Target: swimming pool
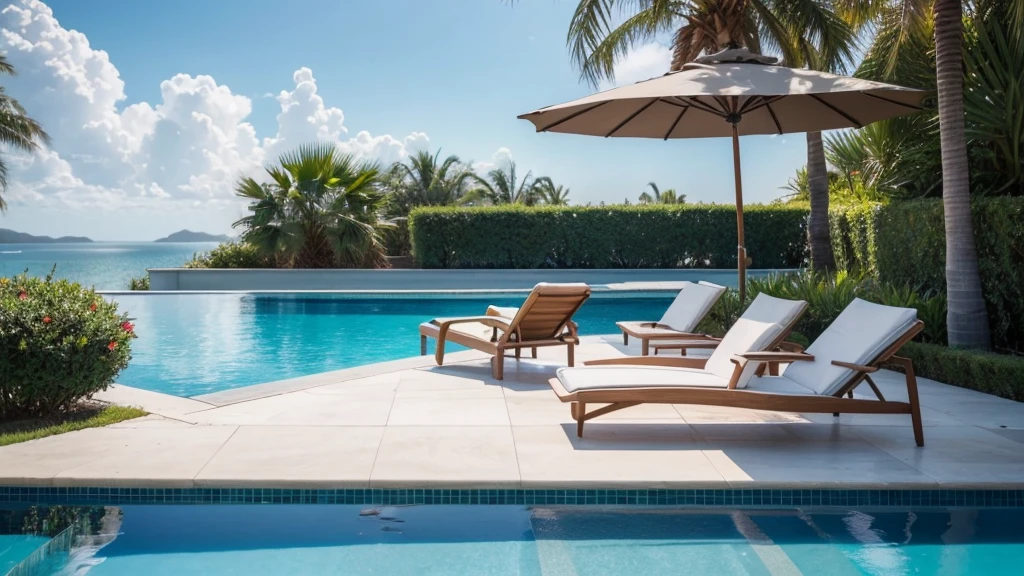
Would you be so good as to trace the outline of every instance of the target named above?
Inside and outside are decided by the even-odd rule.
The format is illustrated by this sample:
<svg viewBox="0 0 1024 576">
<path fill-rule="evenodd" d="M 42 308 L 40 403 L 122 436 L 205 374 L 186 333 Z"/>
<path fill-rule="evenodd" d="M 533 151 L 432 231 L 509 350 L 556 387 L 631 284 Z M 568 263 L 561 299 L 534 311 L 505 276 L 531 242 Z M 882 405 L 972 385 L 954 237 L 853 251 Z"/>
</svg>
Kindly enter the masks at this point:
<svg viewBox="0 0 1024 576">
<path fill-rule="evenodd" d="M 1024 552 L 1024 511 L 1019 509 L 843 510 L 695 509 L 660 507 L 388 506 L 312 505 L 129 505 L 105 509 L 101 530 L 109 536 L 91 538 L 72 552 L 66 573 L 115 576 L 133 574 L 320 574 L 589 576 L 635 574 L 650 576 L 686 574 L 743 575 L 865 575 L 944 574 L 963 576 L 1018 573 Z"/>
<path fill-rule="evenodd" d="M 338 294 L 210 294 L 119 294 L 112 297 L 135 319 L 137 338 L 132 344 L 132 361 L 117 379 L 120 384 L 181 396 L 191 396 L 419 355 L 418 324 L 435 317 L 483 314 L 488 305 L 519 306 L 525 294 L 466 297 L 428 295 L 391 297 Z M 641 293 L 591 298 L 574 316 L 583 335 L 617 332 L 615 321 L 659 319 L 672 298 L 672 293 Z"/>
</svg>

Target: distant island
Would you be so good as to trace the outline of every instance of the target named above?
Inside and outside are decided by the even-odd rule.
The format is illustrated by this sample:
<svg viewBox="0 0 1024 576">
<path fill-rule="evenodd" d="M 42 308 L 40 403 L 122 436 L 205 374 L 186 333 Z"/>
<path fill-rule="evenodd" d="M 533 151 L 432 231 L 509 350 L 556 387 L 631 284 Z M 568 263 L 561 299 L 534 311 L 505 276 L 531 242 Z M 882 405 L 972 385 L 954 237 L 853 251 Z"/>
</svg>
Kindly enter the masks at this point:
<svg viewBox="0 0 1024 576">
<path fill-rule="evenodd" d="M 187 243 L 210 242 L 229 242 L 234 239 L 226 235 L 217 235 L 200 232 L 195 232 L 188 230 L 182 230 L 177 232 L 173 233 L 166 237 L 155 240 L 155 242 L 164 243 Z"/>
<path fill-rule="evenodd" d="M 37 236 L 25 233 L 22 233 L 7 229 L 0 228 L 0 244 L 57 243 L 90 243 L 94 241 L 86 237 L 66 236 L 56 238 L 45 236 Z"/>
</svg>

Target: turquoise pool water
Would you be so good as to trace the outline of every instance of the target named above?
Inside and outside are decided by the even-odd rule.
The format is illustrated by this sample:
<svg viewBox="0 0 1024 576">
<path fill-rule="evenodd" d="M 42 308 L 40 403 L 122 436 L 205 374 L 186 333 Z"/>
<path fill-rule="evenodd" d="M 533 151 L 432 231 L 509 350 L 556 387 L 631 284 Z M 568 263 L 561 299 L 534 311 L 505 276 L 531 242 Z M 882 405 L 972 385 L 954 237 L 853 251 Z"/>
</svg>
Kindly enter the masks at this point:
<svg viewBox="0 0 1024 576">
<path fill-rule="evenodd" d="M 135 318 L 137 338 L 132 345 L 132 362 L 116 381 L 123 384 L 184 397 L 419 355 L 418 324 L 434 317 L 484 314 L 488 305 L 518 306 L 524 296 L 472 298 L 356 298 L 325 294 L 285 295 L 255 294 L 153 294 L 149 295 L 116 295 L 122 309 Z M 615 321 L 660 318 L 672 298 L 662 297 L 591 298 L 575 315 L 582 335 L 616 333 Z"/>
<path fill-rule="evenodd" d="M 0 575 L 6 574 L 20 562 L 48 541 L 47 537 L 16 534 L 0 534 Z"/>
<path fill-rule="evenodd" d="M 716 511 L 670 508 L 561 508 L 501 506 L 436 506 L 364 508 L 356 506 L 275 505 L 165 506 L 123 506 L 119 524 L 108 526 L 118 535 L 74 551 L 67 573 L 96 575 L 233 574 L 258 575 L 287 574 L 561 576 L 645 575 L 650 576 L 689 574 L 731 576 L 824 575 L 984 575 L 1021 574 L 1024 551 L 1024 513 L 1020 510 L 887 511 L 807 510 Z"/>
</svg>

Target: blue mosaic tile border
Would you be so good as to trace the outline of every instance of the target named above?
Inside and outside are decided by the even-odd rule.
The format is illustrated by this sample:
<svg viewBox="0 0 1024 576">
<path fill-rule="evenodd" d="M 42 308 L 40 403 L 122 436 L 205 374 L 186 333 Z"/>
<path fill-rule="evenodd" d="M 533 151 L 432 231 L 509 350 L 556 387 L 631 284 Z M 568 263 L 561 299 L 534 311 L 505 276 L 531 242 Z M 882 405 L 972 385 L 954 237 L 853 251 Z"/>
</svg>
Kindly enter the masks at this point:
<svg viewBox="0 0 1024 576">
<path fill-rule="evenodd" d="M 75 487 L 0 487 L 0 503 L 107 505 L 138 504 L 290 504 L 423 505 L 455 504 L 476 505 L 619 505 L 719 507 L 923 507 L 1024 508 L 1024 490 L 743 490 L 739 489 L 699 490 L 672 489 L 658 490 L 567 490 L 381 489 L 252 489 L 206 488 L 170 489 Z"/>
</svg>

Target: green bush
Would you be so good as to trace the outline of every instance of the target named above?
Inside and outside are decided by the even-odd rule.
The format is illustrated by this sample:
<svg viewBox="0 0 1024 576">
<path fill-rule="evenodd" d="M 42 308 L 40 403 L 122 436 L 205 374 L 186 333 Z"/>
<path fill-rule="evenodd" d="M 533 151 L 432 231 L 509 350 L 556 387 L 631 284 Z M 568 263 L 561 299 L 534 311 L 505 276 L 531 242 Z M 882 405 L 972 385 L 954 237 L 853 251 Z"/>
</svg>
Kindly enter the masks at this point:
<svg viewBox="0 0 1024 576">
<path fill-rule="evenodd" d="M 270 268 L 275 267 L 273 262 L 261 254 L 258 249 L 250 244 L 242 242 L 231 242 L 221 244 L 208 253 L 196 253 L 190 261 L 185 263 L 184 268 Z"/>
<path fill-rule="evenodd" d="M 107 388 L 130 360 L 131 339 L 135 337 L 134 328 L 127 316 L 118 312 L 116 303 L 104 300 L 92 290 L 64 280 L 52 280 L 52 274 L 42 279 L 21 274 L 12 278 L 0 278 L 0 414 L 0 420 L 24 416 L 46 416 L 68 409 L 79 401 Z"/>
<path fill-rule="evenodd" d="M 832 211 L 833 243 L 839 268 L 871 274 L 884 284 L 913 287 L 920 292 L 945 293 L 945 243 L 943 205 L 939 199 L 894 202 L 889 204 L 837 208 Z M 1000 197 L 974 199 L 972 207 L 983 291 L 986 300 L 994 347 L 1001 350 L 1024 351 L 1024 198 Z"/>
<path fill-rule="evenodd" d="M 146 291 L 150 290 L 150 283 L 149 279 L 148 274 L 143 276 L 137 277 L 131 277 L 129 281 L 129 290 L 134 291 Z"/>
<path fill-rule="evenodd" d="M 686 204 L 589 207 L 530 207 L 515 205 L 470 208 L 450 207 L 417 208 L 411 212 L 409 222 L 413 253 L 418 265 L 426 268 L 736 268 L 736 211 L 731 206 Z M 756 268 L 795 268 L 806 264 L 806 208 L 781 205 L 752 205 L 745 208 L 745 224 L 748 252 Z"/>
<path fill-rule="evenodd" d="M 911 342 L 904 346 L 898 354 L 913 360 L 916 375 L 952 385 L 975 390 L 1017 401 L 1024 401 L 1024 357 L 957 349 L 934 345 Z"/>
</svg>

